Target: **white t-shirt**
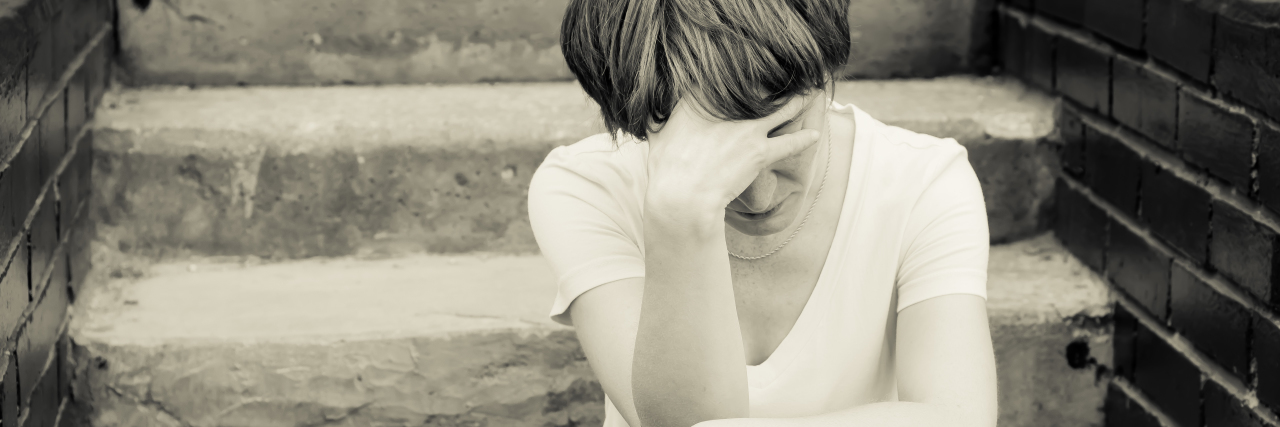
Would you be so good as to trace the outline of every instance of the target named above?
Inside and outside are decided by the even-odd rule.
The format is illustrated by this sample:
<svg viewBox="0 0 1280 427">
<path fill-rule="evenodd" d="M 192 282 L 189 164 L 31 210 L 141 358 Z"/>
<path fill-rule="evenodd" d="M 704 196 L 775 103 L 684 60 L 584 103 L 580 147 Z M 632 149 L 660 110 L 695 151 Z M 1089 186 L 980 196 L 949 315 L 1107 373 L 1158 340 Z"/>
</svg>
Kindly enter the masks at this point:
<svg viewBox="0 0 1280 427">
<path fill-rule="evenodd" d="M 791 331 L 763 364 L 747 367 L 751 417 L 797 417 L 826 413 L 867 403 L 897 400 L 893 355 L 897 312 L 915 303 L 944 294 L 972 294 L 985 298 L 989 240 L 985 206 L 979 183 L 962 146 L 953 139 L 941 139 L 886 125 L 853 106 L 832 104 L 832 112 L 857 121 L 848 186 L 832 246 L 813 292 Z M 572 300 L 595 286 L 627 278 L 645 277 L 642 205 L 646 189 L 648 144 L 620 138 L 616 148 L 606 133 L 553 149 L 532 178 L 529 193 L 529 214 L 536 241 L 558 277 L 558 292 L 551 311 L 552 320 L 570 325 L 567 310 Z M 606 427 L 628 427 L 625 421 L 606 396 Z"/>
</svg>

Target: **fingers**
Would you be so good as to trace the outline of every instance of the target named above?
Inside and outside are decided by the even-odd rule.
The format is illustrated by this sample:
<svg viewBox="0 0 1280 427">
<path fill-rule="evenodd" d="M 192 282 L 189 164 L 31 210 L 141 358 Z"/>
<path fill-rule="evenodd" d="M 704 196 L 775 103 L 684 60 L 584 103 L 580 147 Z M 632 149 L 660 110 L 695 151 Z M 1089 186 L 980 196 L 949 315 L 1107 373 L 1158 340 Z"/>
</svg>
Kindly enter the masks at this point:
<svg viewBox="0 0 1280 427">
<path fill-rule="evenodd" d="M 771 164 L 777 161 L 793 156 L 806 149 L 818 141 L 821 135 L 820 131 L 813 129 L 803 129 L 799 131 L 767 139 L 764 142 L 764 160 L 766 165 Z"/>
</svg>

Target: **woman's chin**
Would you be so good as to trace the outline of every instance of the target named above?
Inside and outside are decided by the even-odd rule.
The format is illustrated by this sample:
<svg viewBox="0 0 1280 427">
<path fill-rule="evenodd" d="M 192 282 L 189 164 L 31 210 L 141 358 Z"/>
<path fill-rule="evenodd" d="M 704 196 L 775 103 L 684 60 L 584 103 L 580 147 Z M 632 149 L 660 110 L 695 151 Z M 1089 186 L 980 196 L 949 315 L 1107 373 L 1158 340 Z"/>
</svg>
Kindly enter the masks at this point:
<svg viewBox="0 0 1280 427">
<path fill-rule="evenodd" d="M 796 212 L 791 206 L 790 200 L 786 200 L 771 212 L 756 215 L 746 214 L 726 208 L 725 223 L 742 234 L 753 236 L 766 236 L 776 234 L 784 231 L 796 220 Z"/>
</svg>

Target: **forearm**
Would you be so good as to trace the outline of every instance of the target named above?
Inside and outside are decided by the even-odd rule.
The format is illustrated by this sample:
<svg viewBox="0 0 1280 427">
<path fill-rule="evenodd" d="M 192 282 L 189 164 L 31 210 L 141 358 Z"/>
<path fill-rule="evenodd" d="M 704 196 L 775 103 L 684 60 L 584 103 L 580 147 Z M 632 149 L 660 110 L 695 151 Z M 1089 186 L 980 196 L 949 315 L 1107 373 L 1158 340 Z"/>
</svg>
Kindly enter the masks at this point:
<svg viewBox="0 0 1280 427">
<path fill-rule="evenodd" d="M 724 237 L 724 224 L 713 219 L 663 218 L 665 210 L 646 214 L 645 224 L 646 272 L 644 293 L 633 358 L 632 379 L 633 398 L 641 424 L 647 427 L 687 427 L 704 420 L 749 416 L 745 361 Z"/>
<path fill-rule="evenodd" d="M 995 420 L 979 412 L 937 404 L 910 402 L 879 402 L 814 416 L 791 418 L 747 418 L 714 420 L 700 423 L 695 427 L 890 427 L 992 427 L 996 425 Z"/>
</svg>

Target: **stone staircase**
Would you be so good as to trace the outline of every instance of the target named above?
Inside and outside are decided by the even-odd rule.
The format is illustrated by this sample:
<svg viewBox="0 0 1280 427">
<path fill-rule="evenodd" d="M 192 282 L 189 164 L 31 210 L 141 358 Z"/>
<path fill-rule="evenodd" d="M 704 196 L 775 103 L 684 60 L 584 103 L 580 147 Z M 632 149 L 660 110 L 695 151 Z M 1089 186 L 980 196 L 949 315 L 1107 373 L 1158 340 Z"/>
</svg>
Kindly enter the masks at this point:
<svg viewBox="0 0 1280 427">
<path fill-rule="evenodd" d="M 70 337 L 75 405 L 65 419 L 94 426 L 592 426 L 601 423 L 603 397 L 571 330 L 547 319 L 555 284 L 533 241 L 524 205 L 529 178 L 550 149 L 601 131 L 595 107 L 563 70 L 553 31 L 565 2 L 509 0 L 353 3 L 135 0 L 120 3 L 120 33 L 125 84 L 105 95 L 95 120 L 90 280 L 71 309 Z M 982 71 L 990 3 L 955 0 L 934 8 L 922 1 L 857 0 L 851 10 L 867 10 L 854 35 L 867 54 L 850 63 L 849 75 L 915 79 L 846 81 L 837 85 L 836 100 L 855 104 L 884 122 L 962 142 L 984 188 L 993 241 L 988 302 L 999 370 L 1000 422 L 1002 426 L 1101 425 L 1106 382 L 1099 379 L 1111 361 L 1109 297 L 1106 286 L 1049 236 L 1057 159 L 1056 101 L 1015 81 L 988 77 L 934 75 Z M 909 17 L 901 28 L 880 27 L 875 14 Z M 263 86 L 346 83 L 384 86 Z"/>
</svg>

